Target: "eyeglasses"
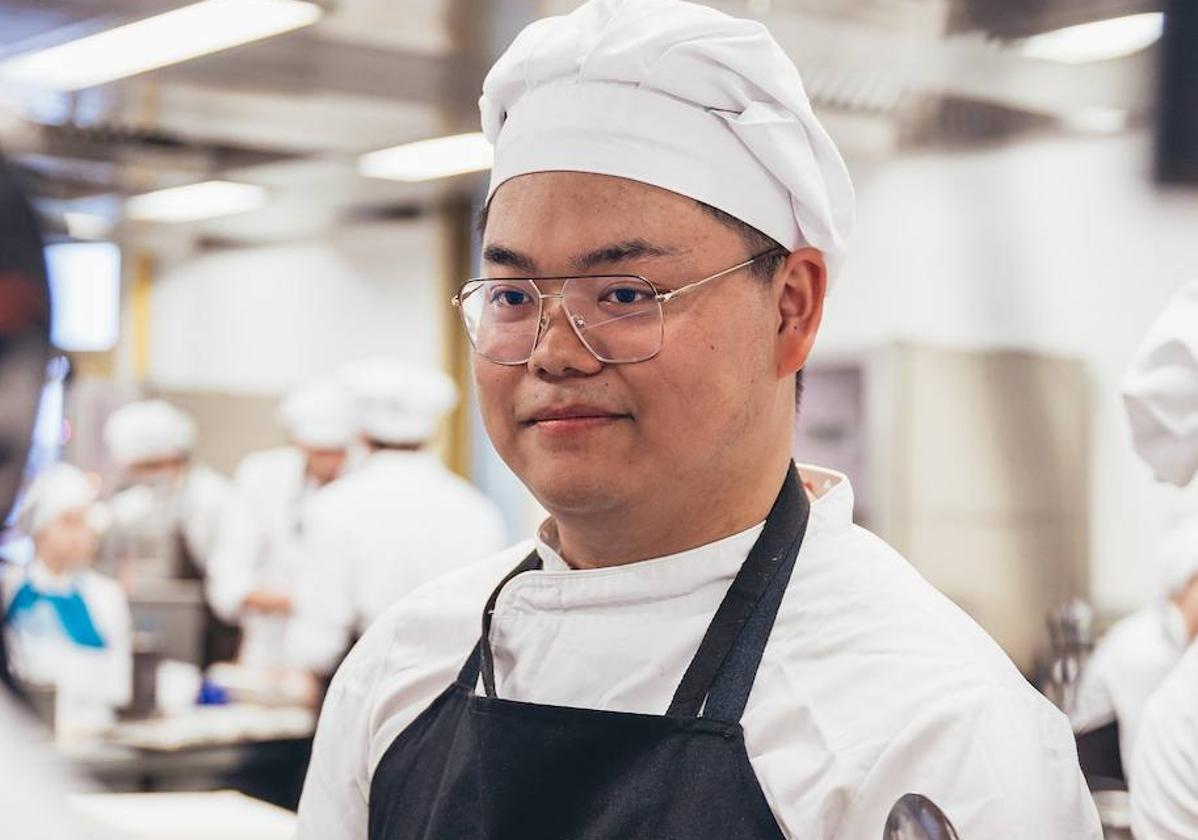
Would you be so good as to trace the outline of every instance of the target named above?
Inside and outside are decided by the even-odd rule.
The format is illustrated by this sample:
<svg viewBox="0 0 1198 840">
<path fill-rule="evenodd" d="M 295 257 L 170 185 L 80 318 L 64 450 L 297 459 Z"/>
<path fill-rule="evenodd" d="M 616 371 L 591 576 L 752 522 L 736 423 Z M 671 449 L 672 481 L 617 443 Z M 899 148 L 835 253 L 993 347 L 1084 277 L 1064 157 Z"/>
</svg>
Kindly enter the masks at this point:
<svg viewBox="0 0 1198 840">
<path fill-rule="evenodd" d="M 709 282 L 740 271 L 765 258 L 786 252 L 776 247 L 722 271 L 667 292 L 661 292 L 646 278 L 636 275 L 596 275 L 545 277 L 479 278 L 468 280 L 450 301 L 459 311 L 474 351 L 494 363 L 512 366 L 527 364 L 548 324 L 544 303 L 548 299 L 558 299 L 574 334 L 595 359 L 605 364 L 630 364 L 649 360 L 660 352 L 664 339 L 664 304 Z M 560 292 L 544 293 L 537 284 L 560 283 Z"/>
</svg>

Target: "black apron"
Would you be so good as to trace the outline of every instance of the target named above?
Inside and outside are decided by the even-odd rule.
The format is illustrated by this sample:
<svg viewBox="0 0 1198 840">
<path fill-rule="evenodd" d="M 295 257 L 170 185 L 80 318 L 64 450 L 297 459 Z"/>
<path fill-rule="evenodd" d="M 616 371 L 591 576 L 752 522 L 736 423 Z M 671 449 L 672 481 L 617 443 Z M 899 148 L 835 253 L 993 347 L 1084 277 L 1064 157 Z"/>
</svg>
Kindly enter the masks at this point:
<svg viewBox="0 0 1198 840">
<path fill-rule="evenodd" d="M 761 534 L 719 607 L 664 716 L 541 705 L 496 698 L 489 634 L 490 620 L 500 589 L 516 575 L 541 567 L 535 552 L 509 574 L 490 597 L 483 619 L 483 635 L 456 679 L 389 747 L 373 775 L 369 800 L 369 840 L 742 840 L 783 838 L 750 765 L 740 720 L 807 527 L 809 504 L 793 463 Z M 481 673 L 486 696 L 474 694 Z"/>
</svg>

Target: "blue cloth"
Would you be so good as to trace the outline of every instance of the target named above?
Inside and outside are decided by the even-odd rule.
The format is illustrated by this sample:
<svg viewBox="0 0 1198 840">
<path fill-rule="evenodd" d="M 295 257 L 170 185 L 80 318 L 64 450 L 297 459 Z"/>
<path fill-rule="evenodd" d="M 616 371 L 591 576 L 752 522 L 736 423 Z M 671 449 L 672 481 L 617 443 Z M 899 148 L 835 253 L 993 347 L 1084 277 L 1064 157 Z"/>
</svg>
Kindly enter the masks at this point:
<svg viewBox="0 0 1198 840">
<path fill-rule="evenodd" d="M 41 592 L 27 580 L 16 593 L 5 615 L 4 622 L 7 625 L 19 622 L 23 616 L 31 613 L 42 603 L 48 604 L 54 611 L 64 632 L 74 643 L 83 647 L 101 649 L 106 648 L 106 643 L 96 627 L 87 605 L 78 589 L 73 589 L 69 594 L 61 595 Z"/>
</svg>

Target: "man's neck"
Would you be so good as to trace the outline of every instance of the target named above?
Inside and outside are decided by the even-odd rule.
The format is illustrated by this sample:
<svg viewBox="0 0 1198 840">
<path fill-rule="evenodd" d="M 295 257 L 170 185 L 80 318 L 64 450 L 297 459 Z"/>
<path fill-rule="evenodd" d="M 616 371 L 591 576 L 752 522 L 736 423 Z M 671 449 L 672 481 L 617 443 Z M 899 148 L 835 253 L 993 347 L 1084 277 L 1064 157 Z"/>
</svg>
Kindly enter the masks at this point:
<svg viewBox="0 0 1198 840">
<path fill-rule="evenodd" d="M 732 482 L 709 488 L 704 493 L 672 498 L 668 503 L 636 504 L 629 510 L 607 510 L 600 513 L 579 515 L 565 514 L 555 515 L 552 523 L 556 549 L 571 567 L 579 569 L 617 566 L 675 554 L 700 547 L 749 529 L 766 519 L 785 478 L 785 467 L 759 471 L 756 481 L 741 483 Z"/>
</svg>

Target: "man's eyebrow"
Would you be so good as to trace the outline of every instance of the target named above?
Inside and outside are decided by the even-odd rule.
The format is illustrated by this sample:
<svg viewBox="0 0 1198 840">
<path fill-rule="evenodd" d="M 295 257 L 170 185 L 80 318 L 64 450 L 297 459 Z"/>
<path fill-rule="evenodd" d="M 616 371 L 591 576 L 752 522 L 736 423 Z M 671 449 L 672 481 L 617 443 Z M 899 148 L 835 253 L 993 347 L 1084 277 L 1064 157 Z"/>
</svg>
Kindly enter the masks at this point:
<svg viewBox="0 0 1198 840">
<path fill-rule="evenodd" d="M 536 265 L 534 260 L 528 256 L 512 249 L 501 245 L 488 245 L 483 252 L 483 260 L 487 263 L 498 266 L 503 266 L 517 269 L 531 275 L 536 274 Z"/>
<path fill-rule="evenodd" d="M 639 258 L 672 256 L 679 252 L 675 249 L 651 243 L 639 238 L 606 245 L 577 256 L 571 260 L 577 271 L 586 271 L 604 265 Z"/>
</svg>

